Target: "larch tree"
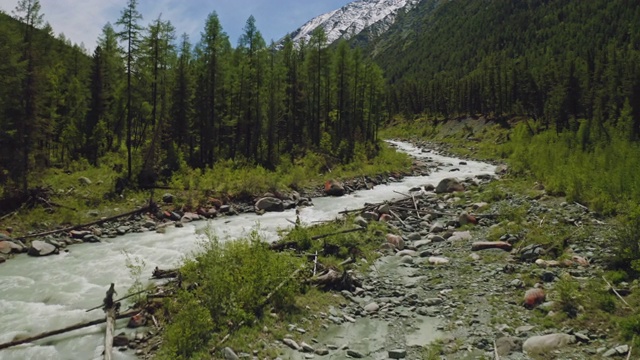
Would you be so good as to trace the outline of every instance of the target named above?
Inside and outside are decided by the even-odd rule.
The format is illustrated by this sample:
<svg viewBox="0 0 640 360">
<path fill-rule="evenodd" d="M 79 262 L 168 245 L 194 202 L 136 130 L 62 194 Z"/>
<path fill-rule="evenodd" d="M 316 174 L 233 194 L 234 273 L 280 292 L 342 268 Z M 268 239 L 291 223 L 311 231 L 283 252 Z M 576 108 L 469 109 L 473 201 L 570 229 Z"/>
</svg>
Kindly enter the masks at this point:
<svg viewBox="0 0 640 360">
<path fill-rule="evenodd" d="M 122 27 L 122 31 L 118 33 L 119 38 L 125 43 L 126 81 L 126 136 L 127 158 L 127 178 L 130 180 L 132 176 L 132 149 L 133 145 L 132 140 L 133 114 L 132 104 L 133 92 L 132 80 L 134 69 L 134 63 L 138 56 L 140 37 L 142 27 L 137 23 L 142 19 L 142 15 L 137 11 L 137 0 L 129 0 L 126 7 L 122 10 L 120 19 L 115 23 Z"/>
</svg>

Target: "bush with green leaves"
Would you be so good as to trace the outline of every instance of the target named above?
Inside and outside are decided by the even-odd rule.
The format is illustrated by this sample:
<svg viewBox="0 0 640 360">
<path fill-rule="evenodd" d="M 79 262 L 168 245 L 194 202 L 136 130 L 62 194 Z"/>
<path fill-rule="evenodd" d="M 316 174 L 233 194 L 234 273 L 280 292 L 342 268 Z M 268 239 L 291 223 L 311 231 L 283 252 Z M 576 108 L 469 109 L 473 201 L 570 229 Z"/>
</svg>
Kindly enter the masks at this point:
<svg viewBox="0 0 640 360">
<path fill-rule="evenodd" d="M 582 304 L 582 297 L 580 291 L 580 284 L 568 274 L 564 272 L 555 285 L 555 290 L 561 310 L 571 318 L 575 318 L 578 314 L 578 310 Z"/>
<path fill-rule="evenodd" d="M 202 245 L 203 251 L 191 259 L 186 260 L 181 270 L 183 289 L 179 290 L 177 300 L 168 304 L 170 323 L 166 333 L 162 352 L 168 358 L 190 358 L 201 351 L 220 334 L 224 335 L 242 322 L 249 324 L 262 316 L 264 309 L 276 312 L 292 308 L 295 304 L 295 296 L 301 291 L 298 281 L 285 281 L 293 273 L 302 266 L 302 260 L 287 253 L 277 253 L 269 249 L 269 245 L 259 237 L 258 231 L 254 230 L 244 239 L 229 241 L 224 241 L 209 232 L 207 238 Z"/>
<path fill-rule="evenodd" d="M 640 209 L 634 208 L 628 216 L 621 220 L 620 225 L 615 230 L 612 237 L 613 256 L 610 260 L 612 267 L 626 271 L 630 276 L 637 277 L 640 275 Z"/>
</svg>

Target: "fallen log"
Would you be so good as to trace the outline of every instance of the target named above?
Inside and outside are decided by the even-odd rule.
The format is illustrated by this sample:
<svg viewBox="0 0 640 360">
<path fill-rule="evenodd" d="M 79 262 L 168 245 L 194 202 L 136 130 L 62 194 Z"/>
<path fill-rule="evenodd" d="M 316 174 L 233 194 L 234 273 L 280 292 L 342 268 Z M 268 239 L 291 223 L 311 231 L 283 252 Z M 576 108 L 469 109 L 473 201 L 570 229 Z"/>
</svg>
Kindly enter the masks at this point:
<svg viewBox="0 0 640 360">
<path fill-rule="evenodd" d="M 115 295 L 114 286 L 112 282 L 110 287 L 106 294 L 104 301 L 105 309 L 104 307 L 105 315 L 106 326 L 105 333 L 105 339 L 104 360 L 112 360 L 113 340 L 113 335 L 115 324 L 116 311 L 119 306 L 119 303 L 114 303 L 113 298 L 114 293 Z"/>
<path fill-rule="evenodd" d="M 154 208 L 156 204 L 152 204 L 143 207 L 139 209 L 128 212 L 88 223 L 76 225 L 62 229 L 52 230 L 40 233 L 35 234 L 31 234 L 15 238 L 21 240 L 37 237 L 41 237 L 54 234 L 75 230 L 94 225 L 97 225 L 106 222 L 112 221 L 123 217 L 130 216 L 145 212 L 150 210 Z"/>
<path fill-rule="evenodd" d="M 479 251 L 487 249 L 500 249 L 506 251 L 510 251 L 512 250 L 512 246 L 510 243 L 502 241 L 477 241 L 479 242 L 474 242 L 472 245 L 472 251 Z"/>
<path fill-rule="evenodd" d="M 91 321 L 77 324 L 73 325 L 60 329 L 42 333 L 31 337 L 19 340 L 16 340 L 2 344 L 0 344 L 0 350 L 19 345 L 32 342 L 38 340 L 48 337 L 64 333 L 83 328 L 103 323 L 107 320 L 104 318 Z M 115 316 L 115 320 L 126 318 L 136 314 L 140 310 L 133 310 L 125 313 L 119 314 Z"/>
</svg>

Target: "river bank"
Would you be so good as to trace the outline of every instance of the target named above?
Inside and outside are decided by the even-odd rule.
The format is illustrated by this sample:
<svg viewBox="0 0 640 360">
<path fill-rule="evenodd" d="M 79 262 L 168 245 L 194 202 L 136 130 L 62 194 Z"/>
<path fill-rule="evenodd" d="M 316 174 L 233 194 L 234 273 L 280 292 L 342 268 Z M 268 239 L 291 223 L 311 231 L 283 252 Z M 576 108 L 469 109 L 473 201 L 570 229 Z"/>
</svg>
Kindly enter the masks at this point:
<svg viewBox="0 0 640 360">
<path fill-rule="evenodd" d="M 88 212 L 94 219 L 85 226 L 81 224 L 66 225 L 60 228 L 42 228 L 19 234 L 13 233 L 13 226 L 7 226 L 5 230 L 0 230 L 0 264 L 18 254 L 27 253 L 32 256 L 47 256 L 69 251 L 68 246 L 83 243 L 96 243 L 106 238 L 111 239 L 131 233 L 141 233 L 149 231 L 165 232 L 167 227 L 183 227 L 185 223 L 221 217 L 227 217 L 242 214 L 254 213 L 261 215 L 267 212 L 282 211 L 299 207 L 312 206 L 312 199 L 327 196 L 340 196 L 401 180 L 404 176 L 420 176 L 428 174 L 429 170 L 424 164 L 414 164 L 409 167 L 379 174 L 329 180 L 325 183 L 306 187 L 298 191 L 292 190 L 268 192 L 236 200 L 225 196 L 217 197 L 195 196 L 206 198 L 195 205 L 184 204 L 184 194 L 177 196 L 168 191 L 162 194 L 154 201 L 147 201 L 142 205 L 129 210 L 123 215 L 118 214 L 119 207 L 110 212 L 111 216 L 98 218 L 103 211 L 92 210 Z M 87 186 L 91 186 L 91 180 L 84 178 Z M 4 223 L 10 225 L 10 219 L 5 219 Z"/>
</svg>

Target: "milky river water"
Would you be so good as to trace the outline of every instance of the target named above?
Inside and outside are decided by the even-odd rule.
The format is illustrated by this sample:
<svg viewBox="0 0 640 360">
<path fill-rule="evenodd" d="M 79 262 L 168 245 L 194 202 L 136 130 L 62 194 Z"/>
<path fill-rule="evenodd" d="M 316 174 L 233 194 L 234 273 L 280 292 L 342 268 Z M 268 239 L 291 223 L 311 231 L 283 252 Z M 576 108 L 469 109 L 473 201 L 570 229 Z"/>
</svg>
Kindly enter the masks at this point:
<svg viewBox="0 0 640 360">
<path fill-rule="evenodd" d="M 0 343 L 11 341 L 17 336 L 24 337 L 103 317 L 104 313 L 100 309 L 90 312 L 84 310 L 100 305 L 110 283 L 114 281 L 116 290 L 121 296 L 125 295 L 133 280 L 127 267 L 125 252 L 131 257 L 144 260 L 143 280 L 149 279 L 154 267 L 169 268 L 178 266 L 185 257 L 197 251 L 207 228 L 226 239 L 232 239 L 258 228 L 265 238 L 273 242 L 277 237 L 277 230 L 291 225 L 286 219 L 295 220 L 294 209 L 279 213 L 267 213 L 261 216 L 247 214 L 185 224 L 183 228 L 168 228 L 166 233 L 149 232 L 129 234 L 111 239 L 102 239 L 101 243 L 75 245 L 68 247 L 69 252 L 41 258 L 36 258 L 20 255 L 0 265 Z M 467 165 L 459 165 L 459 159 L 423 152 L 408 143 L 393 141 L 397 148 L 419 158 L 429 158 L 447 165 L 427 176 L 407 177 L 400 182 L 377 186 L 372 190 L 363 190 L 338 198 L 325 197 L 313 199 L 314 206 L 301 209 L 301 221 L 306 224 L 337 218 L 341 210 L 359 208 L 366 203 L 374 203 L 401 198 L 395 191 L 406 193 L 412 187 L 430 184 L 436 185 L 442 178 L 453 177 L 462 178 L 494 173 L 495 167 L 487 163 L 466 161 Z M 104 340 L 104 325 L 98 325 L 0 351 L 0 360 L 53 359 L 101 359 Z M 121 352 L 114 350 L 114 359 L 136 359 L 132 350 Z M 115 333 L 122 332 L 127 320 L 120 320 Z M 459 172 L 448 172 L 453 167 L 460 168 Z M 128 335 L 136 330 L 127 330 Z"/>
</svg>

